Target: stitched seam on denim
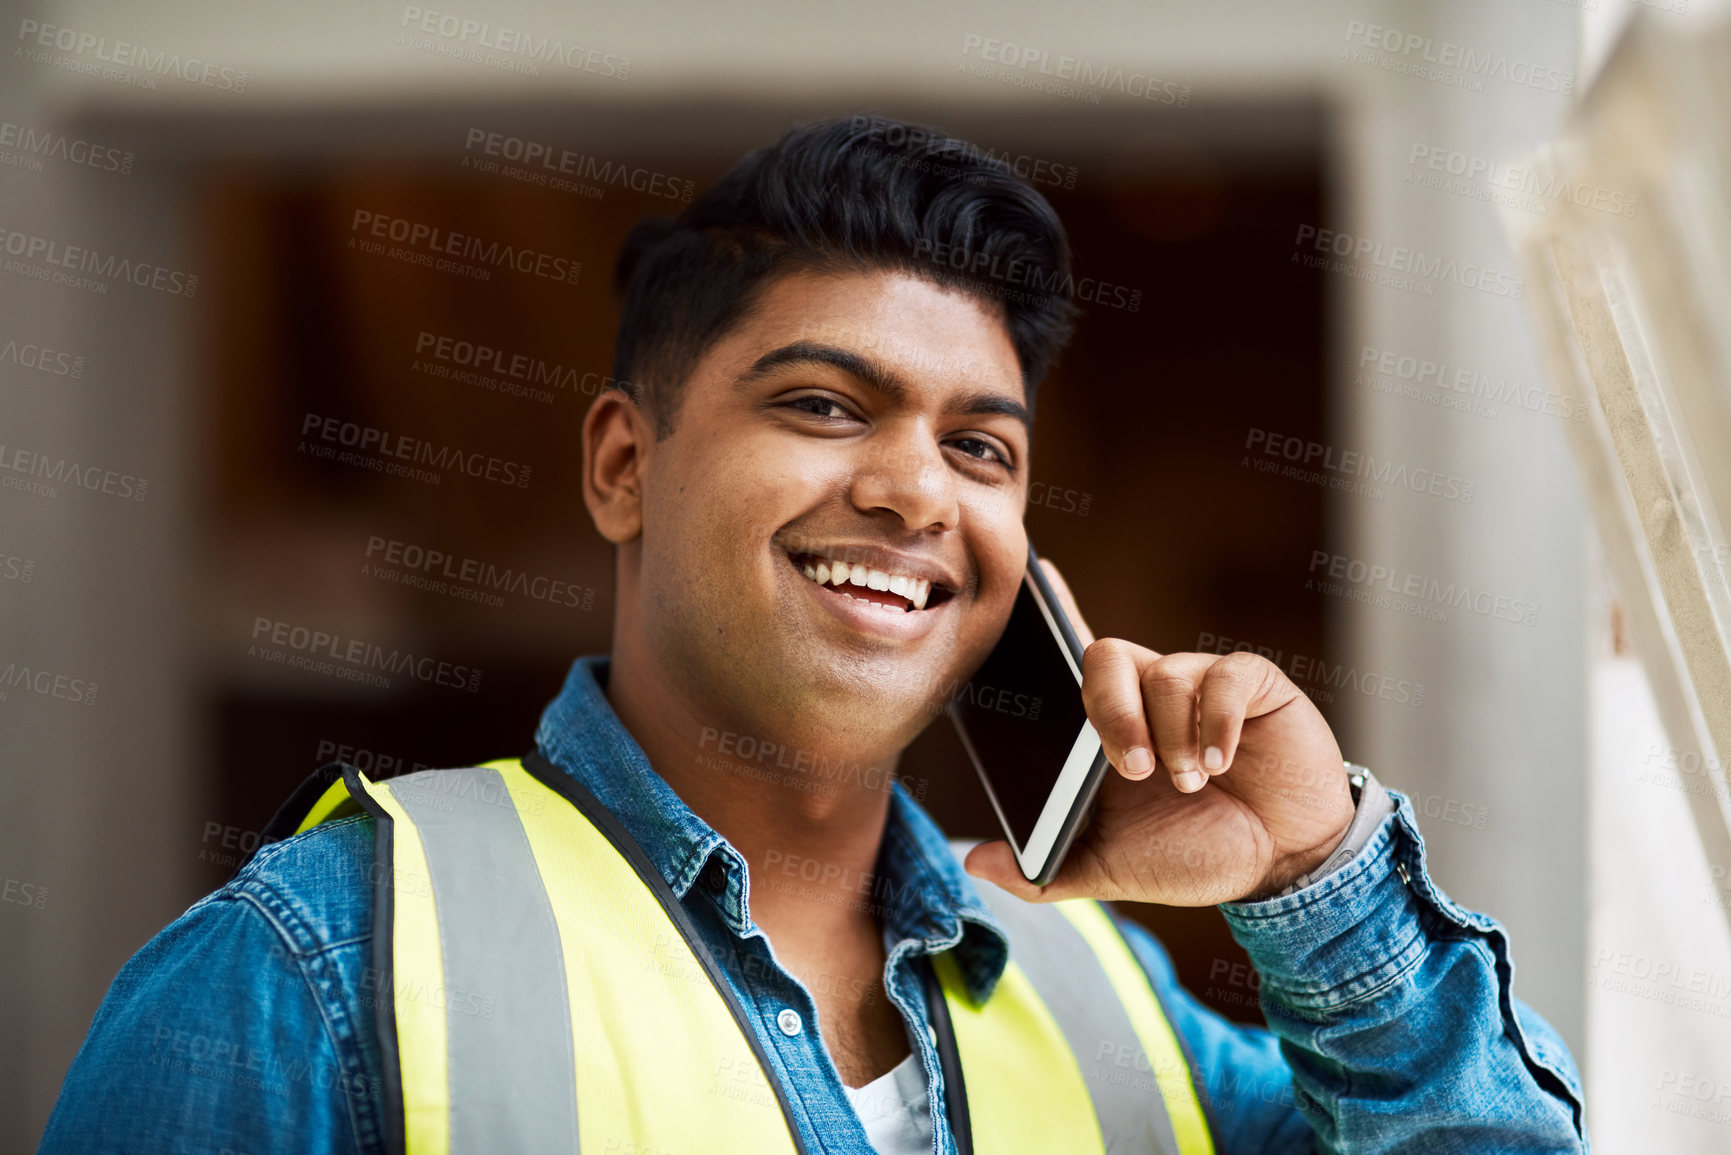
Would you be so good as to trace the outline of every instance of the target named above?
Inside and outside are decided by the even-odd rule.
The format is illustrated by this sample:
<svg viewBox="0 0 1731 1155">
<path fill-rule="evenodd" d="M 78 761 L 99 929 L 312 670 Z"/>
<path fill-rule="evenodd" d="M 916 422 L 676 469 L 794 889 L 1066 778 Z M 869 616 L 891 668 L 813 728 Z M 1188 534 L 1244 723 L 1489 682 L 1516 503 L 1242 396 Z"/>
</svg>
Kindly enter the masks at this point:
<svg viewBox="0 0 1731 1155">
<path fill-rule="evenodd" d="M 929 852 L 911 828 L 911 822 L 905 822 L 896 831 L 897 837 L 907 844 L 908 852 L 926 876 L 941 881 L 943 876 L 928 862 Z M 994 921 L 989 908 L 977 897 L 969 898 L 964 887 L 958 885 L 953 896 L 956 902 L 955 915 L 972 916 L 989 924 Z M 893 795 L 900 795 L 900 804 L 909 811 L 918 810 L 918 804 L 898 782 L 893 786 L 892 805 L 898 804 Z M 947 840 L 941 845 L 941 852 L 955 858 Z M 947 838 L 942 831 L 938 830 L 939 839 Z M 948 892 L 951 888 L 946 883 L 943 888 Z M 956 868 L 961 869 L 959 859 Z"/>
<path fill-rule="evenodd" d="M 1463 919 L 1457 915 L 1474 913 L 1464 909 L 1434 902 L 1429 894 L 1415 890 L 1414 894 L 1419 901 L 1418 916 L 1425 931 L 1434 938 L 1454 942 L 1481 942 L 1493 938 L 1501 939 L 1504 948 L 1500 957 L 1493 957 L 1491 961 L 1493 970 L 1507 963 L 1507 937 L 1505 928 L 1491 920 Z"/>
<path fill-rule="evenodd" d="M 1413 950 L 1415 941 L 1424 941 L 1432 937 L 1439 914 L 1424 899 L 1424 895 L 1413 894 L 1418 909 L 1411 915 L 1417 924 L 1399 944 L 1386 954 L 1385 961 L 1327 988 L 1310 989 L 1298 984 L 1284 984 L 1264 978 L 1265 986 L 1280 991 L 1289 999 L 1317 999 L 1326 998 L 1359 984 L 1369 983 L 1374 990 L 1381 977 L 1392 969 L 1397 971 L 1406 964 L 1402 961 L 1407 953 Z M 1379 912 L 1376 907 L 1366 910 L 1351 911 L 1351 918 L 1336 918 L 1342 925 L 1357 929 Z M 1390 885 L 1391 876 L 1385 875 L 1377 881 L 1381 885 Z M 1347 1004 L 1367 996 L 1361 992 L 1348 999 Z M 1229 926 L 1236 916 L 1228 913 Z M 1246 927 L 1252 933 L 1257 933 L 1256 927 Z M 1309 949 L 1320 949 L 1323 943 Z M 1451 928 L 1459 925 L 1449 922 Z"/>
<path fill-rule="evenodd" d="M 232 880 L 224 890 L 235 898 L 250 898 L 268 917 L 277 906 L 307 931 L 306 945 L 296 950 L 297 955 L 308 957 L 339 947 L 370 940 L 370 929 L 347 938 L 325 942 L 311 932 L 311 927 L 275 883 L 258 877 L 254 870 L 262 863 L 268 864 L 263 850 L 242 873 Z M 335 826 L 357 821 L 370 821 L 370 817 L 362 816 L 358 819 L 346 819 L 330 825 Z"/>
<path fill-rule="evenodd" d="M 274 888 L 256 879 L 249 879 L 235 889 L 234 898 L 255 907 L 285 941 L 292 956 L 297 957 L 304 953 L 312 953 L 318 942 L 304 922 L 288 905 Z M 305 947 L 295 936 L 297 931 L 304 936 Z"/>
<path fill-rule="evenodd" d="M 1536 1043 L 1526 1037 L 1525 1031 L 1520 1028 L 1517 1021 L 1514 1025 L 1515 1033 L 1525 1045 L 1521 1048 L 1528 1064 L 1539 1067 L 1551 1073 L 1568 1093 L 1572 1102 L 1565 1104 L 1577 1133 L 1584 1141 L 1584 1090 L 1576 1081 L 1545 1056 L 1540 1054 Z"/>
<path fill-rule="evenodd" d="M 904 827 L 892 825 L 887 832 L 894 841 L 897 856 L 905 861 L 917 875 L 916 884 L 921 914 L 936 920 L 959 920 L 960 908 L 947 911 L 937 910 L 928 899 L 933 892 L 947 894 L 948 890 L 939 874 L 925 859 L 923 849 L 915 836 Z"/>
<path fill-rule="evenodd" d="M 1336 879 L 1264 905 L 1270 909 L 1247 910 L 1236 904 L 1221 904 L 1229 924 L 1242 923 L 1246 931 L 1257 933 L 1256 924 L 1293 915 L 1324 900 L 1356 900 L 1380 884 L 1386 884 L 1396 862 L 1412 861 L 1413 884 L 1402 884 L 1417 901 L 1419 926 L 1383 965 L 1318 992 L 1272 983 L 1267 988 L 1289 1006 L 1310 1011 L 1337 1009 L 1369 1001 L 1400 980 L 1423 960 L 1427 938 L 1475 938 L 1493 933 L 1492 921 L 1466 910 L 1439 893 L 1424 870 L 1423 844 L 1410 817 L 1404 797 L 1391 794 L 1397 806 L 1364 850 Z M 1356 926 L 1375 911 L 1362 911 L 1350 921 Z M 1340 997 L 1360 984 L 1366 989 Z M 1293 903 L 1276 909 L 1274 903 Z"/>
<path fill-rule="evenodd" d="M 352 946 L 370 942 L 373 934 L 368 930 L 350 938 L 330 942 L 314 951 L 309 953 L 308 957 L 324 954 L 338 948 Z"/>
<path fill-rule="evenodd" d="M 795 1079 L 786 1059 L 775 1046 L 764 1024 L 775 1016 L 768 1015 L 757 985 L 745 975 L 736 976 L 732 971 L 727 971 L 727 978 L 740 998 L 742 1006 L 747 1006 L 752 1013 L 752 1029 L 758 1032 L 764 1056 L 775 1069 L 765 1072 L 766 1078 L 776 1078 L 786 1092 L 786 1100 L 791 1110 L 797 1111 L 807 1133 L 816 1136 L 817 1141 L 814 1150 L 829 1150 L 823 1131 L 817 1124 L 811 1105 L 806 1102 L 801 1080 Z M 773 947 L 768 945 L 769 962 L 786 973 L 774 956 Z M 797 989 L 804 990 L 804 984 L 795 976 L 787 974 Z M 758 929 L 747 937 L 760 937 L 768 944 L 767 937 Z M 806 994 L 813 1009 L 817 1005 L 807 989 Z M 819 1047 L 821 1053 L 828 1055 L 827 1047 Z"/>
<path fill-rule="evenodd" d="M 1573 1102 L 1566 1105 L 1578 1134 L 1582 1134 L 1584 1126 L 1584 1089 L 1564 1071 L 1539 1052 L 1536 1039 L 1529 1035 L 1521 1024 L 1513 1003 L 1512 978 L 1513 968 L 1506 931 L 1499 927 L 1490 930 L 1456 936 L 1458 940 L 1475 947 L 1487 956 L 1499 986 L 1498 1003 L 1505 1034 L 1511 1038 L 1524 1065 L 1541 1069 L 1551 1074 L 1568 1093 Z M 1508 974 L 1507 982 L 1503 977 L 1506 970 Z"/>
<path fill-rule="evenodd" d="M 931 889 L 939 890 L 954 899 L 955 907 L 949 911 L 933 911 L 929 905 L 924 904 L 927 913 L 942 917 L 947 916 L 961 923 L 960 931 L 965 935 L 966 925 L 970 922 L 1002 935 L 1001 927 L 997 929 L 989 908 L 979 899 L 969 899 L 964 891 L 959 888 L 954 892 L 943 875 L 928 859 L 928 851 L 907 823 L 892 828 L 893 836 L 901 845 L 902 852 L 913 864 L 920 876 L 922 897 Z M 903 804 L 909 807 L 917 806 L 897 782 L 895 790 L 903 794 Z M 946 841 L 942 850 L 954 857 Z"/>
<path fill-rule="evenodd" d="M 255 908 L 278 930 L 279 935 L 287 939 L 289 931 L 279 924 L 277 917 L 257 892 L 261 892 L 280 903 L 281 898 L 269 884 L 254 880 L 248 880 L 243 886 L 224 896 L 225 901 L 243 902 Z M 321 956 L 335 949 L 351 946 L 370 941 L 372 934 L 368 931 L 354 937 L 320 944 L 316 937 L 310 937 L 312 947 L 300 950 L 291 942 L 289 946 L 290 956 L 299 959 L 309 959 Z M 290 907 L 284 904 L 283 908 L 294 921 L 305 923 Z"/>
<path fill-rule="evenodd" d="M 1421 964 L 1426 954 L 1427 943 L 1423 931 L 1415 929 L 1383 964 L 1321 990 L 1302 990 L 1283 986 L 1265 978 L 1263 984 L 1264 993 L 1278 996 L 1280 1002 L 1291 1008 L 1309 1011 L 1331 1012 L 1371 1001 L 1400 982 Z"/>
<path fill-rule="evenodd" d="M 1429 875 L 1426 849 L 1408 798 L 1392 791 L 1397 803 L 1394 826 L 1398 826 L 1406 837 L 1395 848 L 1396 858 L 1408 867 L 1411 878 L 1410 887 L 1414 894 L 1425 900 L 1425 906 L 1438 912 L 1449 922 L 1485 933 L 1501 933 L 1503 929 L 1495 919 L 1462 906 L 1444 894 Z"/>
<path fill-rule="evenodd" d="M 1439 916 L 1450 925 L 1486 934 L 1500 933 L 1504 930 L 1495 919 L 1462 906 L 1443 893 L 1430 877 L 1425 867 L 1424 857 L 1417 847 L 1411 847 L 1410 852 L 1411 862 L 1409 872 L 1412 876 L 1411 891 L 1422 900 L 1424 909 Z"/>
<path fill-rule="evenodd" d="M 926 859 L 924 848 L 912 831 L 904 825 L 892 825 L 889 834 L 900 844 L 898 848 L 918 875 L 923 913 L 932 918 L 948 918 L 956 923 L 955 934 L 945 934 L 945 941 L 957 946 L 964 940 L 970 924 L 980 927 L 984 933 L 994 934 L 993 922 L 988 909 L 957 896 L 956 909 L 947 912 L 937 911 L 922 900 L 933 889 L 949 894 L 939 873 Z M 986 973 L 982 957 L 964 961 L 964 976 L 973 994 L 989 995 L 1002 971 L 995 975 Z M 999 928 L 995 933 L 1001 936 L 1003 932 Z M 1007 961 L 1007 948 L 1002 953 Z M 942 925 L 934 930 L 946 930 Z"/>
<path fill-rule="evenodd" d="M 293 949 L 298 933 L 308 941 L 317 941 L 303 920 L 272 887 L 256 879 L 249 879 L 236 893 L 235 899 L 256 909 L 289 945 L 296 969 L 307 986 L 309 996 L 319 1012 L 327 1038 L 345 1074 L 363 1073 L 359 1055 L 359 1045 L 351 1024 L 346 1032 L 338 1032 L 332 1022 L 326 993 L 307 971 L 307 960 L 321 967 L 327 963 L 322 950 L 303 953 Z M 365 1142 L 354 1096 L 347 1094 L 345 1086 L 345 1107 L 350 1120 L 352 1133 L 359 1150 L 377 1149 L 378 1121 L 370 1119 L 373 1143 Z M 342 1007 L 336 1009 L 347 1022 L 348 1016 Z"/>
<path fill-rule="evenodd" d="M 1422 867 L 1423 845 L 1410 812 L 1410 804 L 1405 795 L 1385 786 L 1385 793 L 1393 805 L 1391 810 L 1380 819 L 1374 833 L 1361 849 L 1335 874 L 1287 898 L 1268 900 L 1267 904 L 1293 902 L 1292 906 L 1273 909 L 1259 916 L 1266 917 L 1284 910 L 1300 910 L 1306 897 L 1318 900 L 1359 881 L 1386 857 L 1389 861 L 1388 870 L 1392 871 L 1395 862 L 1402 860 L 1403 853 L 1412 855 Z M 1246 911 L 1246 917 L 1258 917 Z"/>
<path fill-rule="evenodd" d="M 299 960 L 303 977 L 315 992 L 315 998 L 344 1076 L 344 1098 L 357 1146 L 361 1150 L 375 1148 L 382 1133 L 382 1121 L 372 1111 L 378 1104 L 371 1087 L 362 1096 L 350 1092 L 350 1079 L 366 1080 L 353 1018 L 342 998 L 343 993 L 339 979 L 325 974 L 336 969 L 323 951 Z M 362 1108 L 358 1102 L 361 1098 L 366 1100 L 369 1108 Z M 363 1130 L 367 1133 L 371 1143 L 363 1139 Z"/>
<path fill-rule="evenodd" d="M 615 714 L 611 721 L 604 717 L 595 719 L 596 724 L 583 745 L 587 746 L 598 736 L 605 748 L 607 766 L 628 768 L 633 780 L 622 784 L 625 798 L 636 810 L 638 802 L 647 809 L 656 821 L 664 823 L 668 820 L 656 808 L 657 784 L 678 796 L 667 782 L 657 774 L 639 745 Z M 594 759 L 582 759 L 575 744 L 561 747 L 571 750 L 573 764 L 581 766 Z M 575 710 L 561 711 L 557 720 L 563 730 L 577 720 L 569 716 Z M 598 793 L 596 798 L 629 830 L 629 826 L 611 803 L 604 801 Z M 675 824 L 671 832 L 675 837 L 689 837 L 682 824 Z M 605 695 L 597 683 L 593 690 L 606 705 Z M 567 769 L 575 777 L 587 787 L 582 776 Z M 591 682 L 596 682 L 592 669 L 587 676 Z"/>
<path fill-rule="evenodd" d="M 1313 988 L 1298 984 L 1286 984 L 1264 977 L 1264 988 L 1283 993 L 1283 1001 L 1325 999 L 1358 985 L 1368 983 L 1374 988 L 1380 977 L 1393 969 L 1397 972 L 1405 963 L 1404 956 L 1413 949 L 1414 940 L 1423 940 L 1427 929 L 1422 914 L 1415 916 L 1418 923 L 1394 948 L 1378 951 L 1385 959 L 1373 967 L 1324 988 Z M 1378 913 L 1383 904 L 1379 903 L 1368 909 L 1352 909 L 1335 913 L 1333 921 L 1344 927 L 1356 929 Z M 1253 936 L 1265 933 L 1247 917 L 1242 917 L 1233 912 L 1225 912 L 1229 927 L 1236 921 L 1247 923 L 1242 929 Z M 1314 952 L 1328 944 L 1320 943 L 1305 947 L 1306 953 Z M 1377 885 L 1389 885 L 1390 875 L 1385 875 L 1375 880 Z M 1290 917 L 1298 912 L 1289 911 L 1279 917 Z M 1253 960 L 1258 952 L 1250 950 Z M 1403 901 L 1396 891 L 1396 901 Z M 1268 921 L 1258 915 L 1257 921 Z"/>
<path fill-rule="evenodd" d="M 912 944 L 913 940 L 903 940 L 892 951 L 885 966 L 892 977 L 887 985 L 888 996 L 904 1016 L 904 1022 L 913 1019 L 919 1024 L 912 1043 L 927 1079 L 927 1101 L 936 1109 L 931 1120 L 936 1143 L 938 1135 L 949 1129 L 948 1112 L 945 1107 L 949 1090 L 944 1081 L 943 1064 L 935 1043 L 935 1033 L 922 981 L 912 974 L 912 959 L 920 953 Z"/>
<path fill-rule="evenodd" d="M 1524 1044 L 1523 1050 L 1527 1052 L 1532 1062 L 1552 1072 L 1578 1101 L 1583 1095 L 1584 1090 L 1574 1078 L 1548 1054 L 1541 1051 L 1541 1046 L 1549 1046 L 1540 1039 L 1532 1039 L 1516 1020 L 1511 1026 Z"/>
<path fill-rule="evenodd" d="M 739 852 L 731 847 L 718 832 L 706 837 L 707 847 L 693 851 L 689 862 L 677 873 L 678 883 L 669 883 L 677 898 L 683 902 L 695 887 L 703 872 L 712 860 L 730 864 L 734 870 L 727 872 L 727 885 L 720 894 L 712 894 L 705 889 L 704 896 L 718 913 L 729 932 L 737 937 L 747 932 L 751 926 L 749 902 L 750 868 Z M 739 896 L 737 918 L 730 906 L 730 899 L 737 888 Z"/>
<path fill-rule="evenodd" d="M 717 833 L 712 839 L 705 839 L 694 844 L 677 865 L 673 877 L 667 880 L 676 897 L 683 900 L 709 861 L 725 840 Z M 725 899 L 725 893 L 718 897 Z"/>
</svg>

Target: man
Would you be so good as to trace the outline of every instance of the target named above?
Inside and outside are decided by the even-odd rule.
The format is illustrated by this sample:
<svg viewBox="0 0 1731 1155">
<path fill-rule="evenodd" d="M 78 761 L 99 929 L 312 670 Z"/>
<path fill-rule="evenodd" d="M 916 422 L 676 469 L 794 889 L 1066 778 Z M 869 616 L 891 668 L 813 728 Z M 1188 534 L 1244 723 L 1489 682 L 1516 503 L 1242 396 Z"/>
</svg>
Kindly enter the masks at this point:
<svg viewBox="0 0 1731 1155">
<path fill-rule="evenodd" d="M 583 423 L 584 497 L 599 532 L 618 548 L 613 652 L 577 661 L 525 758 L 371 784 L 351 768 L 317 778 L 289 807 L 277 841 L 143 948 L 117 978 L 71 1071 L 44 1141 L 45 1151 L 481 1150 L 738 1151 L 1585 1151 L 1578 1072 L 1552 1028 L 1513 996 L 1505 933 L 1436 890 L 1407 799 L 1349 771 L 1323 717 L 1274 665 L 1252 655 L 1159 654 L 1121 639 L 1088 639 L 1082 695 L 1113 766 L 1091 826 L 1043 892 L 1023 881 L 1003 841 L 956 855 L 891 771 L 948 687 L 964 684 L 1002 633 L 1026 563 L 1025 507 L 1034 392 L 1071 331 L 1067 240 L 1048 204 L 998 162 L 931 129 L 860 117 L 805 126 L 746 158 L 675 220 L 645 221 L 626 243 L 616 276 L 624 298 L 614 377 L 632 385 L 599 395 Z M 1258 969 L 1270 1032 L 1227 1023 L 1178 986 L 1166 952 L 1142 929 L 1071 898 L 1219 905 Z M 812 774 L 821 763 L 877 773 Z"/>
</svg>

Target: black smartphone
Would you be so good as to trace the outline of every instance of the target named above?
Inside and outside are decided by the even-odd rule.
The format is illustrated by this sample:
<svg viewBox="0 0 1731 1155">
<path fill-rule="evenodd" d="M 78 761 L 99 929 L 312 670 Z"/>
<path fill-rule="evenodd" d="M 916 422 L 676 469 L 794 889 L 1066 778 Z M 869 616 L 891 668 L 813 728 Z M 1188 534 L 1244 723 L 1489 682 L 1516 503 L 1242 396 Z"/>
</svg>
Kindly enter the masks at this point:
<svg viewBox="0 0 1731 1155">
<path fill-rule="evenodd" d="M 1013 610 L 1000 640 L 976 674 L 950 701 L 947 710 L 980 778 L 1025 878 L 1043 886 L 1055 877 L 1073 841 L 1083 827 L 1109 765 L 1094 727 L 1087 719 L 1080 690 L 1083 647 L 1029 546 L 1028 566 Z"/>
</svg>

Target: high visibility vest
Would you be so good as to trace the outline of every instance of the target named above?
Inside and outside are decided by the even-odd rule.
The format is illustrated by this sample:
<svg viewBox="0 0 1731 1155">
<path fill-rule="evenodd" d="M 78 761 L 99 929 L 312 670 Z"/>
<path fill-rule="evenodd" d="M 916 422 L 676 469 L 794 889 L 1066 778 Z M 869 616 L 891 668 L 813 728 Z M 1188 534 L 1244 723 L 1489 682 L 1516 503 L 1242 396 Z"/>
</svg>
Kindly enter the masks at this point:
<svg viewBox="0 0 1731 1155">
<path fill-rule="evenodd" d="M 499 1151 L 651 1155 L 805 1153 L 791 1104 L 743 1008 L 680 901 L 623 826 L 574 778 L 537 753 L 468 768 L 422 771 L 376 783 L 344 763 L 324 767 L 283 806 L 266 837 L 299 833 L 358 808 L 375 818 L 374 1004 L 383 1059 L 389 1148 L 407 1155 L 472 1155 Z M 974 1001 L 949 951 L 935 956 L 922 978 L 947 1090 L 946 1114 L 964 1154 L 1212 1155 L 1212 1142 L 1186 1057 L 1138 961 L 1102 907 L 1091 899 L 1031 905 L 983 882 L 979 891 L 1010 937 L 1010 962 L 988 1000 Z"/>
</svg>

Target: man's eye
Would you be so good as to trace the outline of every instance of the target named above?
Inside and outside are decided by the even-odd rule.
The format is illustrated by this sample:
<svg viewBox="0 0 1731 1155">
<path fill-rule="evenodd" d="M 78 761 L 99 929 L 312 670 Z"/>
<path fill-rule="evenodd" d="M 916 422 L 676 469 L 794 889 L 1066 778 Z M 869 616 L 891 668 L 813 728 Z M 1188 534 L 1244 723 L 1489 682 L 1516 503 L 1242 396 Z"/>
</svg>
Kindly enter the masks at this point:
<svg viewBox="0 0 1731 1155">
<path fill-rule="evenodd" d="M 996 447 L 985 441 L 977 438 L 960 438 L 948 443 L 959 448 L 968 456 L 984 461 L 994 461 L 1007 465 L 1008 463 L 1003 454 L 998 451 Z"/>
<path fill-rule="evenodd" d="M 832 398 L 816 395 L 798 398 L 786 404 L 790 407 L 799 408 L 816 416 L 828 418 L 851 416 L 844 407 Z"/>
</svg>

